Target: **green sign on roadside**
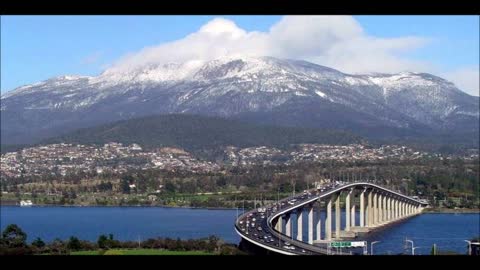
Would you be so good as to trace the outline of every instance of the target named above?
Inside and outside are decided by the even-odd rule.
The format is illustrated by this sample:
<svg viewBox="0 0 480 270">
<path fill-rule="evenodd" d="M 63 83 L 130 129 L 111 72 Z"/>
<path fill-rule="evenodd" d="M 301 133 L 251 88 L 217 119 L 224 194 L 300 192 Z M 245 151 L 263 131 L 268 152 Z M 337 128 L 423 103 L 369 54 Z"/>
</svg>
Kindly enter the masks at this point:
<svg viewBox="0 0 480 270">
<path fill-rule="evenodd" d="M 351 247 L 351 242 L 331 242 L 330 245 L 332 247 L 340 248 L 341 247 Z"/>
</svg>

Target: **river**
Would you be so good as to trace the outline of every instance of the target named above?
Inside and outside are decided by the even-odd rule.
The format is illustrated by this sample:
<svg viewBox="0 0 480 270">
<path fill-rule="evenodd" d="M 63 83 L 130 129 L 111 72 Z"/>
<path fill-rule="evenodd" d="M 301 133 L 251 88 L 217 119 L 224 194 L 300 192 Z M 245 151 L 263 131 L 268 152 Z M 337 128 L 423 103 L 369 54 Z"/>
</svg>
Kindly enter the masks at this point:
<svg viewBox="0 0 480 270">
<path fill-rule="evenodd" d="M 0 221 L 2 230 L 9 224 L 18 224 L 27 234 L 29 243 L 39 236 L 45 241 L 51 241 L 56 238 L 66 239 L 72 236 L 87 240 L 96 241 L 100 234 L 113 234 L 116 239 L 123 240 L 144 240 L 148 238 L 161 237 L 179 238 L 183 239 L 207 237 L 211 235 L 215 235 L 231 243 L 237 243 L 241 240 L 234 230 L 233 226 L 237 210 L 220 210 L 150 207 L 34 207 L 2 206 L 0 210 Z M 388 254 L 411 253 L 411 245 L 405 246 L 405 237 L 413 241 L 416 248 L 414 254 L 429 254 L 433 244 L 436 244 L 438 249 L 443 251 L 447 250 L 465 254 L 467 243 L 463 240 L 468 240 L 479 235 L 480 229 L 480 215 L 476 213 L 451 214 L 447 213 L 438 214 L 430 213 L 417 216 L 383 230 L 371 234 L 368 238 L 367 242 L 380 241 L 373 246 L 374 254 Z"/>
</svg>

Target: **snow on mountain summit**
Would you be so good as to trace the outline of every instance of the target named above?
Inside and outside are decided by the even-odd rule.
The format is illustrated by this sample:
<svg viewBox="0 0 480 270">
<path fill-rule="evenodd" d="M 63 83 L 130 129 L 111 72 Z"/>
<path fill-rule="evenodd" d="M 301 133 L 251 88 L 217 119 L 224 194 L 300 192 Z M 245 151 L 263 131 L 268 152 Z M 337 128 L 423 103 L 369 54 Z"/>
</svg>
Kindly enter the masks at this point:
<svg viewBox="0 0 480 270">
<path fill-rule="evenodd" d="M 341 110 L 349 109 L 402 127 L 407 126 L 409 121 L 413 121 L 434 127 L 444 127 L 449 119 L 466 119 L 471 116 L 478 118 L 478 98 L 469 96 L 444 79 L 425 73 L 402 72 L 395 74 L 378 74 L 352 75 L 343 73 L 334 69 L 301 60 L 281 59 L 270 57 L 244 56 L 230 56 L 207 61 L 201 60 L 194 60 L 183 62 L 151 63 L 140 66 L 124 67 L 119 68 L 114 66 L 95 77 L 77 76 L 61 76 L 37 83 L 21 87 L 2 95 L 1 110 L 21 113 L 41 110 L 53 114 L 60 111 L 74 115 L 97 111 L 108 112 L 104 119 L 120 119 L 141 114 L 170 113 L 195 113 L 228 117 L 244 113 L 261 112 L 269 112 L 277 108 L 298 102 L 310 102 L 319 108 L 337 108 Z M 297 111 L 303 106 L 290 105 Z"/>
</svg>

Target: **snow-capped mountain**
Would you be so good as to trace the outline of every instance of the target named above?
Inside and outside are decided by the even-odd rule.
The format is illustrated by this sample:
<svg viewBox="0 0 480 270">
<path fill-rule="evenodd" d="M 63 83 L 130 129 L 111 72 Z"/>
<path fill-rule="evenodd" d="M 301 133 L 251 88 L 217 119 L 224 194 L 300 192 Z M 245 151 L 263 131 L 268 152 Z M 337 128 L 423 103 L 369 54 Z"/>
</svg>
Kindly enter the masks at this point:
<svg viewBox="0 0 480 270">
<path fill-rule="evenodd" d="M 349 75 L 333 69 L 304 61 L 279 59 L 270 57 L 247 57 L 235 58 L 229 57 L 206 62 L 193 61 L 182 63 L 154 64 L 132 69 L 121 69 L 111 68 L 96 77 L 74 76 L 64 76 L 21 87 L 7 93 L 1 97 L 2 143 L 19 143 L 30 142 L 77 128 L 123 119 L 152 114 L 185 113 L 213 115 L 274 124 L 358 130 L 360 134 L 367 135 L 376 130 L 391 130 L 414 133 L 419 130 L 478 132 L 479 98 L 466 94 L 444 79 L 426 73 L 416 73 Z"/>
</svg>

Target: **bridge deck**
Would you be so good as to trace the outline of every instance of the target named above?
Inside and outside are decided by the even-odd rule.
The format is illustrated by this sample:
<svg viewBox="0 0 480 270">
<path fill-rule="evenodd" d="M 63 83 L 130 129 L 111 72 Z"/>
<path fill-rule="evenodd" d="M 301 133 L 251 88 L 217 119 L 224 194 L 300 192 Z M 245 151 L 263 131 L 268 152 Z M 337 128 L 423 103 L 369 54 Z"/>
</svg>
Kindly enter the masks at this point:
<svg viewBox="0 0 480 270">
<path fill-rule="evenodd" d="M 320 199 L 328 197 L 343 190 L 354 188 L 372 188 L 390 193 L 394 196 L 413 202 L 417 204 L 424 205 L 424 203 L 420 201 L 371 183 L 362 182 L 357 183 L 330 185 L 328 189 L 321 192 L 316 189 L 309 190 L 306 194 L 301 194 L 283 199 L 272 205 L 265 207 L 266 211 L 263 213 L 259 212 L 257 208 L 243 214 L 238 217 L 235 223 L 235 230 L 242 238 L 254 244 L 278 253 L 290 255 L 325 255 L 329 254 L 346 255 L 351 255 L 340 250 L 331 249 L 327 246 L 330 241 L 320 240 L 322 241 L 315 241 L 313 245 L 293 239 L 293 235 L 290 237 L 275 230 L 272 225 L 272 220 L 282 215 L 309 204 L 316 202 Z M 355 227 L 352 231 L 363 232 L 367 232 L 387 224 L 387 223 L 379 226 L 371 227 Z M 296 199 L 295 203 L 287 203 L 293 199 Z M 252 227 L 250 222 L 256 224 Z"/>
</svg>

